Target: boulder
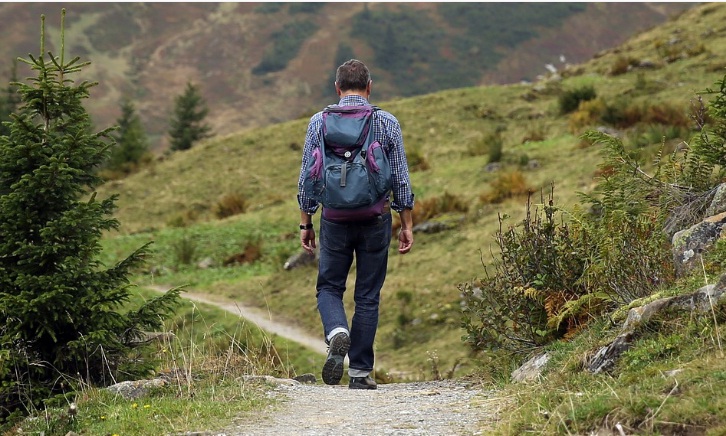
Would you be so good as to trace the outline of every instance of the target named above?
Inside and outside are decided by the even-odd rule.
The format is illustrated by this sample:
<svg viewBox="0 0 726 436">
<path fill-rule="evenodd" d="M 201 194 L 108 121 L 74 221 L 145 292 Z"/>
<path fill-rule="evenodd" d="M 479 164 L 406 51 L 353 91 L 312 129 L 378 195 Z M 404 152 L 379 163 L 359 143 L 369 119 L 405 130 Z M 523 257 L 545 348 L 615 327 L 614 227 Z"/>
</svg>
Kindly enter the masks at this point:
<svg viewBox="0 0 726 436">
<path fill-rule="evenodd" d="M 687 229 L 676 232 L 672 239 L 672 250 L 675 269 L 678 276 L 682 276 L 696 265 L 700 265 L 698 255 L 710 248 L 716 240 L 722 237 L 722 232 L 726 218 L 726 212 L 704 219 L 701 223 L 694 225 Z"/>
<path fill-rule="evenodd" d="M 550 357 L 548 353 L 544 353 L 533 357 L 520 367 L 512 372 L 511 379 L 514 382 L 524 382 L 538 380 L 541 374 L 542 369 L 549 360 Z"/>
</svg>

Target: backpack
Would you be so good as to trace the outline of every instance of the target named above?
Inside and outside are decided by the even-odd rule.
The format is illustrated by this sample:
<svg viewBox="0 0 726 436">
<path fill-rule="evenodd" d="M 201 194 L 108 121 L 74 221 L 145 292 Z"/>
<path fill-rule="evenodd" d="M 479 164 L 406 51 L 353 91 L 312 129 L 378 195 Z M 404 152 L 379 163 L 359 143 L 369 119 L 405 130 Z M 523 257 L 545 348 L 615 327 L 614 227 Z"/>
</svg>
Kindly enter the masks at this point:
<svg viewBox="0 0 726 436">
<path fill-rule="evenodd" d="M 392 186 L 391 169 L 387 154 L 379 142 L 373 140 L 372 122 L 374 114 L 379 108 L 372 106 L 344 106 L 330 105 L 323 110 L 323 139 L 319 148 L 314 149 L 305 171 L 303 187 L 309 197 L 323 205 L 323 214 L 325 218 L 342 221 L 347 220 L 355 221 L 380 216 Z"/>
</svg>

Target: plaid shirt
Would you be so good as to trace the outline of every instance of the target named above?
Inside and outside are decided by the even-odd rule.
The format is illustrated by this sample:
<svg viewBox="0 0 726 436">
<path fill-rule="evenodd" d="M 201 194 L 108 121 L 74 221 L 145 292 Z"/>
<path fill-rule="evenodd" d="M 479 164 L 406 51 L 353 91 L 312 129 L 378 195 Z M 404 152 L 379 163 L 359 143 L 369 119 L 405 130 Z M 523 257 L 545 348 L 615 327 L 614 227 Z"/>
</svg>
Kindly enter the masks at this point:
<svg viewBox="0 0 726 436">
<path fill-rule="evenodd" d="M 393 200 L 390 207 L 399 213 L 405 209 L 413 209 L 414 203 L 414 195 L 412 191 L 400 124 L 396 118 L 388 112 L 379 109 L 375 114 L 373 120 L 373 131 L 374 137 L 384 148 L 388 156 L 391 165 Z M 317 211 L 319 204 L 307 196 L 303 190 L 304 172 L 315 147 L 319 147 L 322 139 L 322 111 L 312 116 L 308 127 L 303 151 L 302 162 L 298 184 L 298 202 L 301 210 L 311 215 Z M 355 95 L 350 95 L 342 98 L 339 103 L 340 106 L 356 106 L 369 104 L 365 98 Z"/>
</svg>

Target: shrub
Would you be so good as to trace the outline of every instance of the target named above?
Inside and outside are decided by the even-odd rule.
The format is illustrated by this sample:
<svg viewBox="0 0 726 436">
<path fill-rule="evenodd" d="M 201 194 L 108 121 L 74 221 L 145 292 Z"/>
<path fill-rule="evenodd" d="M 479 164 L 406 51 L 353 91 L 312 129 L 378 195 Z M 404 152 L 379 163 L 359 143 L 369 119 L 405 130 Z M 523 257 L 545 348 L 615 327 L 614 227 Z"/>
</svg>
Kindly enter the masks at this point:
<svg viewBox="0 0 726 436">
<path fill-rule="evenodd" d="M 606 106 L 604 102 L 600 99 L 594 99 L 592 100 L 582 101 L 579 105 L 577 110 L 570 114 L 568 122 L 569 124 L 570 131 L 574 133 L 580 132 L 582 128 L 590 126 L 599 121 L 605 112 Z"/>
<path fill-rule="evenodd" d="M 176 214 L 169 218 L 166 223 L 167 227 L 181 228 L 186 227 L 196 222 L 199 218 L 199 212 L 194 209 L 190 209 Z"/>
<path fill-rule="evenodd" d="M 618 98 L 612 104 L 607 104 L 601 117 L 601 120 L 605 123 L 621 129 L 630 127 L 640 122 L 644 119 L 646 110 L 642 105 L 637 105 L 627 98 Z"/>
<path fill-rule="evenodd" d="M 481 156 L 486 154 L 488 158 L 489 163 L 501 162 L 503 155 L 503 139 L 500 130 L 496 130 L 495 132 L 486 134 L 483 138 L 475 142 L 469 144 L 467 148 L 467 154 L 470 156 Z"/>
<path fill-rule="evenodd" d="M 637 65 L 638 60 L 630 57 L 622 56 L 618 56 L 613 63 L 610 70 L 610 75 L 615 76 L 623 74 L 629 71 L 633 66 Z"/>
<path fill-rule="evenodd" d="M 500 215 L 500 227 L 495 236 L 499 259 L 494 262 L 494 274 L 490 275 L 485 267 L 485 278 L 477 282 L 458 285 L 463 297 L 463 327 L 467 330 L 466 342 L 475 350 L 504 348 L 513 351 L 527 351 L 562 336 L 586 320 L 586 313 L 577 313 L 569 319 L 556 323 L 552 322 L 569 301 L 587 293 L 585 285 L 579 280 L 587 265 L 587 256 L 581 235 L 573 234 L 567 224 L 557 220 L 552 192 L 547 204 L 531 213 L 531 198 L 528 197 L 526 217 L 518 227 L 504 228 L 503 219 Z"/>
<path fill-rule="evenodd" d="M 189 265 L 193 263 L 197 250 L 197 245 L 196 241 L 192 238 L 185 236 L 178 240 L 172 245 L 174 253 L 177 266 L 180 265 Z"/>
<path fill-rule="evenodd" d="M 425 200 L 417 201 L 416 206 L 412 212 L 414 224 L 424 222 L 430 219 L 448 212 L 461 212 L 466 213 L 468 210 L 468 204 L 459 196 L 446 192 L 442 195 L 437 197 L 433 197 Z"/>
<path fill-rule="evenodd" d="M 217 218 L 224 218 L 246 212 L 248 205 L 246 198 L 240 194 L 235 193 L 224 195 L 217 203 L 214 208 L 214 212 Z"/>
<path fill-rule="evenodd" d="M 417 199 L 414 209 L 412 211 L 412 219 L 414 224 L 423 223 L 435 217 L 451 212 L 467 213 L 469 209 L 468 203 L 459 196 L 445 192 L 443 195 L 423 200 Z M 394 235 L 400 227 L 400 219 L 397 214 L 394 218 L 393 227 Z"/>
<path fill-rule="evenodd" d="M 230 266 L 236 264 L 243 264 L 254 263 L 262 257 L 262 251 L 263 243 L 261 239 L 257 239 L 252 241 L 247 242 L 242 252 L 234 254 L 226 258 L 223 263 L 224 266 Z"/>
<path fill-rule="evenodd" d="M 643 120 L 645 122 L 687 128 L 692 126 L 692 122 L 685 108 L 678 107 L 668 103 L 661 103 L 648 106 L 644 113 Z"/>
<path fill-rule="evenodd" d="M 583 86 L 575 89 L 565 91 L 559 98 L 559 106 L 561 114 L 567 114 L 577 109 L 582 101 L 594 100 L 597 96 L 596 92 L 593 86 Z"/>
<path fill-rule="evenodd" d="M 480 201 L 485 204 L 494 203 L 499 203 L 507 199 L 519 196 L 531 194 L 532 190 L 528 185 L 524 174 L 518 170 L 514 170 L 502 173 L 494 180 L 490 184 L 492 190 L 480 195 Z"/>
</svg>

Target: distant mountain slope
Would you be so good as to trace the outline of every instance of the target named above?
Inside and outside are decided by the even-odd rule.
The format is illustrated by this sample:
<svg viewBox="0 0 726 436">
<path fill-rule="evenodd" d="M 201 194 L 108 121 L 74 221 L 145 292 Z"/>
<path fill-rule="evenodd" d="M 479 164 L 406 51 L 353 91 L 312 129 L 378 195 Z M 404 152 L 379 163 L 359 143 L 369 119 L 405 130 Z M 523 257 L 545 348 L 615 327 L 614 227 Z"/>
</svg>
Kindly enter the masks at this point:
<svg viewBox="0 0 726 436">
<path fill-rule="evenodd" d="M 245 128 L 286 121 L 308 113 L 329 102 L 332 95 L 332 72 L 340 60 L 355 56 L 367 61 L 374 73 L 375 98 L 381 100 L 479 84 L 501 84 L 529 80 L 546 71 L 545 64 L 558 62 L 562 54 L 567 62 L 579 63 L 690 7 L 690 3 L 202 3 L 0 3 L 0 39 L 0 77 L 8 79 L 11 59 L 37 53 L 41 13 L 47 15 L 47 48 L 57 53 L 60 8 L 67 8 L 66 52 L 92 62 L 82 77 L 100 82 L 87 106 L 98 126 L 112 125 L 120 112 L 120 101 L 125 95 L 133 98 L 157 149 L 165 149 L 168 118 L 175 96 L 181 93 L 188 80 L 199 84 L 210 107 L 210 121 L 217 134 L 224 135 Z M 24 71 L 18 72 L 21 79 L 29 75 Z"/>
</svg>

